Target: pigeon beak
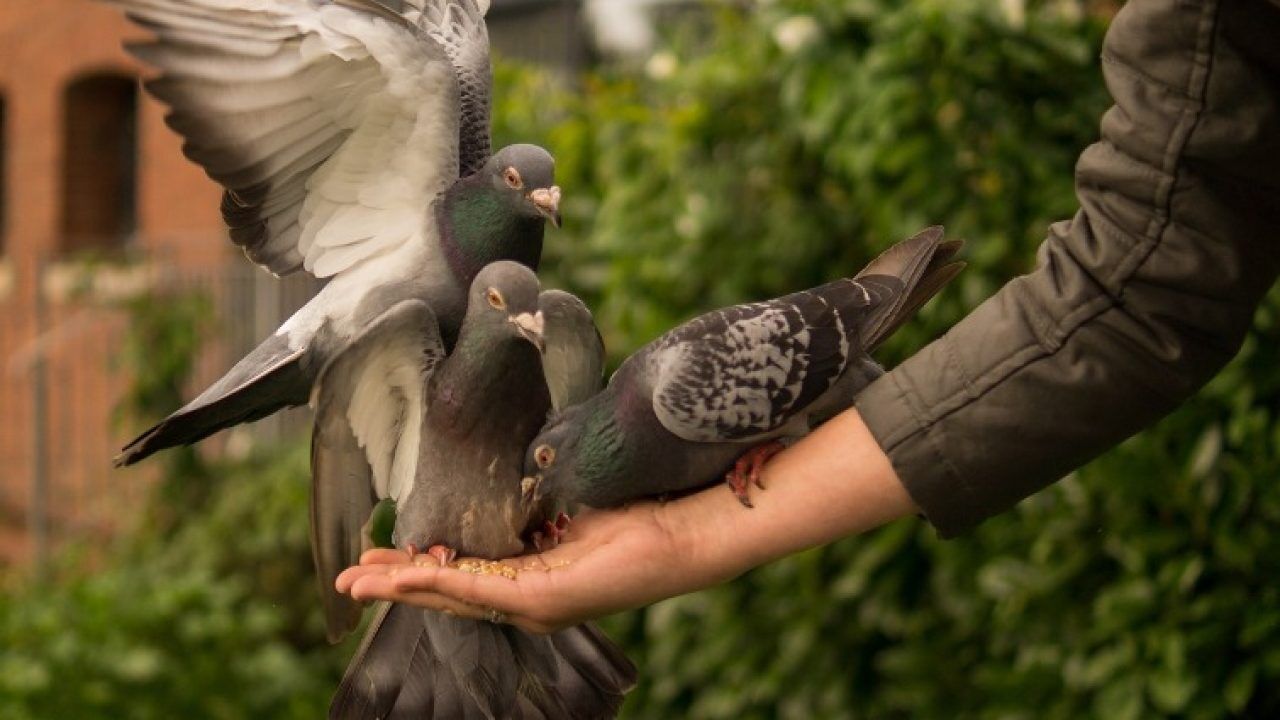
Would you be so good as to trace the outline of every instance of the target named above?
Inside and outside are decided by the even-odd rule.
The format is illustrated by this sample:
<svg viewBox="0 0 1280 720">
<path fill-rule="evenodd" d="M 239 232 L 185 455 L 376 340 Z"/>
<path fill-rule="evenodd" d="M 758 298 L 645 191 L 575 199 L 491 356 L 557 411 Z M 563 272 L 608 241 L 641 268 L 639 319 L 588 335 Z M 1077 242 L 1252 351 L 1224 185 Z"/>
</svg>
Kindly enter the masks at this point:
<svg viewBox="0 0 1280 720">
<path fill-rule="evenodd" d="M 541 215 L 549 221 L 556 228 L 560 228 L 562 218 L 559 208 L 562 196 L 561 187 L 553 186 L 549 188 L 541 188 L 533 190 L 528 197 L 538 210 Z"/>
<path fill-rule="evenodd" d="M 543 478 L 541 474 L 535 476 L 522 479 L 521 484 L 521 491 L 522 503 L 526 508 L 529 507 L 539 499 L 538 491 Z"/>
<path fill-rule="evenodd" d="M 532 313 L 521 313 L 509 318 L 510 322 L 515 325 L 520 335 L 534 345 L 540 353 L 545 351 L 544 333 L 545 327 L 545 318 L 542 312 Z"/>
</svg>

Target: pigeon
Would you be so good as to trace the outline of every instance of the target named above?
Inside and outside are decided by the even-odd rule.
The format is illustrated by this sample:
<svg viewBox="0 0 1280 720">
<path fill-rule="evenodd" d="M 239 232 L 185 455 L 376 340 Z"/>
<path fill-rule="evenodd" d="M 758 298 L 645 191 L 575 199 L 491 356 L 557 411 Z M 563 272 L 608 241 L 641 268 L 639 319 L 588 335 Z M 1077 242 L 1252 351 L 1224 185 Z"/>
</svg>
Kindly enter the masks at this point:
<svg viewBox="0 0 1280 720">
<path fill-rule="evenodd" d="M 323 371 L 316 386 L 316 428 L 313 438 L 313 546 L 332 639 L 336 640 L 359 624 L 361 606 L 332 589 L 339 571 L 357 562 L 364 538 L 363 524 L 378 501 L 395 500 L 394 544 L 415 557 L 424 552 L 447 564 L 460 552 L 469 557 L 501 558 L 526 552 L 529 539 L 552 523 L 553 501 L 525 504 L 521 490 L 523 453 L 554 405 L 540 349 L 572 362 L 551 362 L 551 368 L 584 367 L 580 381 L 568 377 L 558 386 L 572 397 L 582 397 L 599 388 L 603 345 L 569 349 L 545 346 L 599 336 L 583 303 L 564 293 L 540 293 L 536 275 L 521 263 L 499 262 L 482 269 L 473 282 L 456 346 L 447 356 L 429 305 L 409 299 L 389 309 Z M 598 629 L 586 624 L 544 637 L 506 625 L 454 617 L 406 605 L 382 603 L 331 704 L 330 718 L 612 718 L 635 680 L 635 667 Z"/>
<path fill-rule="evenodd" d="M 933 226 L 885 251 L 858 275 L 769 301 L 745 304 L 707 313 L 671 330 L 632 355 L 615 372 L 604 391 L 554 416 L 530 445 L 525 462 L 527 503 L 544 502 L 549 499 L 592 507 L 614 507 L 639 498 L 670 495 L 700 488 L 722 474 L 739 501 L 750 508 L 749 484 L 759 484 L 760 467 L 782 447 L 851 405 L 857 393 L 884 371 L 868 354 L 962 270 L 963 263 L 952 261 L 963 243 L 943 240 L 943 229 Z"/>
<path fill-rule="evenodd" d="M 542 350 L 542 364 L 551 395 L 553 412 L 561 412 L 569 407 L 584 402 L 603 388 L 605 350 L 603 341 L 590 310 L 581 299 L 565 291 L 551 289 L 542 292 L 539 298 L 539 310 L 544 318 L 544 342 Z"/>
<path fill-rule="evenodd" d="M 128 49 L 162 73 L 144 87 L 171 109 L 165 121 L 184 138 L 183 152 L 225 188 L 221 208 L 233 242 L 254 262 L 277 276 L 303 271 L 327 282 L 314 298 L 198 397 L 127 445 L 115 460 L 117 466 L 131 465 L 164 448 L 194 443 L 220 430 L 308 402 L 317 373 L 386 310 L 406 300 L 420 300 L 433 311 L 447 348 L 456 336 L 471 279 L 490 261 L 511 260 L 538 268 L 546 222 L 559 226 L 561 190 L 554 184 L 554 159 L 544 148 L 518 144 L 490 153 L 490 62 L 484 0 L 109 0 L 156 37 Z"/>
</svg>

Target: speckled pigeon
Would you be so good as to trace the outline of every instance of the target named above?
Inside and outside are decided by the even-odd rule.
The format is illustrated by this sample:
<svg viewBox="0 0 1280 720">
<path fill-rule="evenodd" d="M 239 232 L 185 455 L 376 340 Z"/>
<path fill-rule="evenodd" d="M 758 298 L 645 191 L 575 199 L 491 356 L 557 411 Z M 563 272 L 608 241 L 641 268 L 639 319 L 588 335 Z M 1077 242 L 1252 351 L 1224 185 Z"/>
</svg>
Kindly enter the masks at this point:
<svg viewBox="0 0 1280 720">
<path fill-rule="evenodd" d="M 958 273 L 964 264 L 952 261 L 962 243 L 944 241 L 941 227 L 928 229 L 884 252 L 856 276 L 765 302 L 740 305 L 702 315 L 674 329 L 637 351 L 618 369 L 603 392 L 553 418 L 529 447 L 525 465 L 529 501 L 544 501 L 548 497 L 595 507 L 615 506 L 634 499 L 695 489 L 723 474 L 738 498 L 749 507 L 748 486 L 759 479 L 760 466 L 781 447 L 779 441 L 797 438 L 852 404 L 855 394 L 883 372 L 868 354 Z"/>
<path fill-rule="evenodd" d="M 550 367 L 584 369 L 560 384 L 561 391 L 580 398 L 599 386 L 599 347 L 561 348 L 560 343 L 598 335 L 584 305 L 565 293 L 541 293 L 535 273 L 518 263 L 500 262 L 484 268 L 474 280 L 456 348 L 446 357 L 429 308 L 418 300 L 405 301 L 385 313 L 321 374 L 316 393 L 317 427 L 313 437 L 313 545 L 333 639 L 357 625 L 361 606 L 332 590 L 337 573 L 357 561 L 365 534 L 361 528 L 379 498 L 395 500 L 394 543 L 414 555 L 424 550 L 447 563 L 458 551 L 470 557 L 499 558 L 525 552 L 530 534 L 547 525 L 555 509 L 549 502 L 525 504 L 521 491 L 523 452 L 544 421 L 553 403 L 538 349 L 547 344 L 551 356 L 577 358 Z M 447 718 L 612 718 L 635 678 L 635 668 L 608 639 L 592 626 L 579 626 L 548 636 L 534 636 L 510 626 L 457 618 L 404 605 L 382 604 L 334 699 L 330 717 L 347 720 L 380 717 Z"/>
<path fill-rule="evenodd" d="M 436 314 L 447 347 L 456 335 L 470 281 L 489 262 L 508 258 L 536 268 L 541 256 L 545 220 L 559 223 L 560 189 L 554 186 L 554 160 L 542 148 L 517 144 L 490 156 L 490 64 L 484 0 L 109 0 L 157 37 L 129 49 L 162 73 L 145 84 L 150 93 L 172 108 L 166 122 L 185 138 L 184 153 L 225 188 L 221 209 L 232 239 L 252 261 L 279 276 L 301 270 L 328 281 L 321 291 L 271 336 L 196 399 L 130 443 L 115 460 L 119 466 L 135 463 L 160 449 L 198 441 L 219 430 L 307 402 L 318 371 L 385 310 L 407 300 L 421 300 Z"/>
</svg>

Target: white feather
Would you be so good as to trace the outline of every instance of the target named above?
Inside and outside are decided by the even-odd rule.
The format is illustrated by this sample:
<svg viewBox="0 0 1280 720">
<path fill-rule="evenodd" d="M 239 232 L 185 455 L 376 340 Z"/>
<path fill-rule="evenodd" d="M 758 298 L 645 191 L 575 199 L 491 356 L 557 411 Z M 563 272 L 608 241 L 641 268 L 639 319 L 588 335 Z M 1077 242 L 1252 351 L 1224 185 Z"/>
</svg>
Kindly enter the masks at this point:
<svg viewBox="0 0 1280 720">
<path fill-rule="evenodd" d="M 371 356 L 362 368 L 351 394 L 351 402 L 347 411 L 348 421 L 359 444 L 364 448 L 373 472 L 375 493 L 380 499 L 389 497 L 399 502 L 411 488 L 424 409 L 424 389 L 423 366 L 414 359 L 422 357 L 410 336 L 393 338 Z"/>
<path fill-rule="evenodd" d="M 283 186 L 290 175 L 309 173 L 298 223 L 296 251 L 263 253 L 278 260 L 301 259 L 301 267 L 324 279 L 346 273 L 402 244 L 423 240 L 432 217 L 423 209 L 458 176 L 459 98 L 456 71 L 438 37 L 445 29 L 430 24 L 429 12 L 419 31 L 342 4 L 295 0 L 111 0 L 145 20 L 158 24 L 163 44 L 149 55 L 177 84 L 174 110 L 196 114 L 203 119 L 189 140 L 195 148 L 225 148 L 232 152 L 207 152 L 209 159 L 225 165 L 229 156 L 241 164 L 226 168 L 227 178 Z M 287 272 L 298 268 L 271 264 L 272 271 Z M 400 273 L 422 272 L 422 267 L 403 266 Z M 284 232 L 292 223 L 267 227 Z M 412 216 L 415 225 L 407 227 L 404 218 Z M 316 148 L 330 154 L 316 158 Z M 487 42 L 477 49 L 487 54 Z"/>
</svg>

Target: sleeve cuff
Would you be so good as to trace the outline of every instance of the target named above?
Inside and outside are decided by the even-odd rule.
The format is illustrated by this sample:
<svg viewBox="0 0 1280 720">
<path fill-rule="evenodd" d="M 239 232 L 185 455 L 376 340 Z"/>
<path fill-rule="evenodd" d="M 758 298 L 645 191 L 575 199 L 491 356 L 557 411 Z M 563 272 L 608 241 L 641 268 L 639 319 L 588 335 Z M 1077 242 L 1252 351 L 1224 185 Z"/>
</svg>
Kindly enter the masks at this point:
<svg viewBox="0 0 1280 720">
<path fill-rule="evenodd" d="M 904 366 L 879 378 L 859 394 L 855 406 L 864 422 L 889 459 L 903 485 L 923 515 L 945 540 L 967 533 L 986 517 L 971 488 L 942 450 L 945 446 L 943 425 L 934 423 L 923 408 L 927 407 L 918 395 L 903 385 L 911 383 Z M 937 350 L 940 341 L 929 350 Z"/>
</svg>

